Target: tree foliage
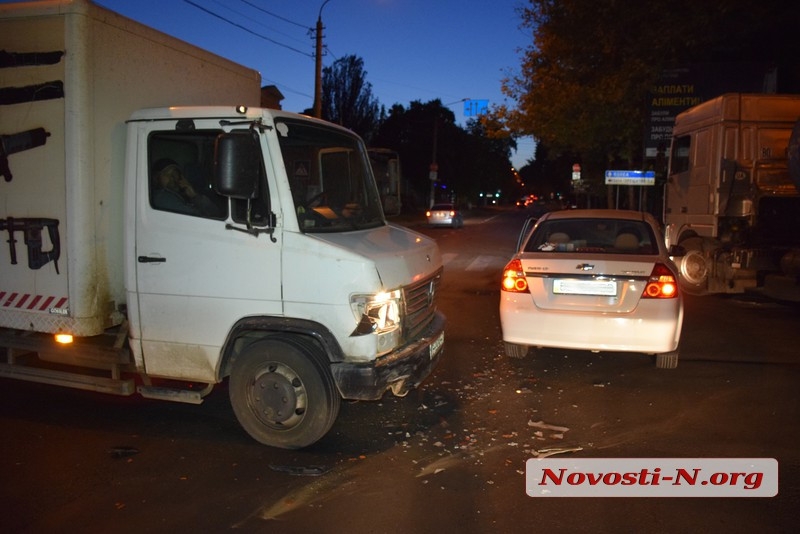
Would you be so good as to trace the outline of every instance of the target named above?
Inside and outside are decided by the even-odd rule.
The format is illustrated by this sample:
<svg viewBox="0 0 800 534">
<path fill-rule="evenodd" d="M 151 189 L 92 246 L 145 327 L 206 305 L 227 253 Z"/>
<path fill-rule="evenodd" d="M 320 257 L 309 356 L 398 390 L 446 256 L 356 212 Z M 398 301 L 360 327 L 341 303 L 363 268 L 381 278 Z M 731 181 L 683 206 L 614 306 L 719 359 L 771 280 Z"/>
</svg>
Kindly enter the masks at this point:
<svg viewBox="0 0 800 534">
<path fill-rule="evenodd" d="M 509 196 L 516 185 L 511 172 L 510 155 L 516 146 L 513 137 L 491 134 L 500 130 L 489 118 L 471 121 L 464 127 L 458 126 L 453 112 L 438 99 L 427 102 L 413 101 L 407 108 L 397 103 L 387 113 L 373 96 L 370 82 L 366 81 L 363 59 L 350 54 L 334 62 L 332 66 L 323 69 L 322 88 L 322 118 L 349 128 L 364 138 L 371 147 L 394 149 L 400 154 L 405 196 L 404 205 L 411 208 L 424 208 L 429 201 L 431 189 L 430 170 L 432 162 L 438 164 L 438 179 L 434 184 L 436 200 L 452 200 L 462 202 L 476 202 L 480 193 L 500 190 Z"/>
<path fill-rule="evenodd" d="M 790 13 L 796 13 L 796 5 L 788 0 L 721 0 L 711 3 L 694 0 L 600 0 L 596 2 L 581 0 L 530 0 L 520 9 L 521 27 L 532 32 L 532 43 L 524 52 L 520 73 L 503 81 L 503 91 L 517 102 L 516 108 L 499 107 L 495 115 L 517 135 L 532 135 L 551 149 L 551 156 L 572 152 L 590 160 L 608 161 L 618 158 L 631 162 L 639 159 L 648 92 L 664 69 L 690 63 L 734 61 L 770 61 L 790 69 L 797 64 L 796 16 L 793 24 Z"/>
<path fill-rule="evenodd" d="M 373 96 L 371 83 L 367 82 L 363 59 L 354 55 L 348 55 L 337 60 L 329 67 L 324 68 L 322 74 L 322 118 L 331 122 L 339 124 L 351 129 L 367 140 L 371 138 L 377 128 L 380 118 L 380 111 L 378 100 Z"/>
<path fill-rule="evenodd" d="M 392 148 L 399 152 L 407 184 L 409 197 L 403 203 L 421 208 L 428 200 L 431 184 L 429 177 L 431 162 L 438 165 L 438 181 L 435 185 L 437 200 L 454 200 L 460 202 L 476 202 L 481 192 L 493 192 L 499 189 L 509 194 L 513 184 L 509 160 L 514 143 L 510 138 L 494 139 L 487 135 L 484 126 L 478 121 L 470 121 L 464 129 L 456 123 L 454 113 L 437 99 L 428 102 L 412 101 L 408 108 L 398 104 L 392 107 L 381 124 L 373 145 Z"/>
</svg>

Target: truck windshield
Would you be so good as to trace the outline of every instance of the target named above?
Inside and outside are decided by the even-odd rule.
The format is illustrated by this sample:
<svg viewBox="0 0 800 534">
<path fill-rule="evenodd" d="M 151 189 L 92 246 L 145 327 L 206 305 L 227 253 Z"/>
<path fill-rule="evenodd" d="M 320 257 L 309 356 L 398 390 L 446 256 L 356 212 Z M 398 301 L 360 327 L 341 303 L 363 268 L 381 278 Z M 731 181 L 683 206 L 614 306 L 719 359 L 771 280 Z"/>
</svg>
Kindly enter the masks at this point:
<svg viewBox="0 0 800 534">
<path fill-rule="evenodd" d="M 281 119 L 275 122 L 283 159 L 290 185 L 300 229 L 306 233 L 351 231 L 385 225 L 380 199 L 377 191 L 363 144 L 357 137 L 333 128 L 290 119 Z"/>
</svg>

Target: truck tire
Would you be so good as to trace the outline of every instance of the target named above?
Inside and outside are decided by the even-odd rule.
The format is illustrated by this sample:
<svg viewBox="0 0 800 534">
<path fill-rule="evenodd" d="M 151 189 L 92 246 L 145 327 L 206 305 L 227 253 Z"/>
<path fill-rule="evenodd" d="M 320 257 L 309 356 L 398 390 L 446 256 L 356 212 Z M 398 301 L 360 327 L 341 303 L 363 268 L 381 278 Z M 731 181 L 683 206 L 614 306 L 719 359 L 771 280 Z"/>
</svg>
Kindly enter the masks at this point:
<svg viewBox="0 0 800 534">
<path fill-rule="evenodd" d="M 702 237 L 692 237 L 680 242 L 687 252 L 676 262 L 679 269 L 679 284 L 682 290 L 689 294 L 698 295 L 705 295 L 708 291 L 708 281 L 710 270 L 709 255 L 706 250 L 705 241 Z"/>
<path fill-rule="evenodd" d="M 229 381 L 229 394 L 232 407 L 240 424 L 250 436 L 260 443 L 284 449 L 296 449 L 308 446 L 322 438 L 332 426 L 339 412 L 341 400 L 327 365 L 310 344 L 296 339 L 288 338 L 272 338 L 253 343 L 235 359 Z"/>
</svg>

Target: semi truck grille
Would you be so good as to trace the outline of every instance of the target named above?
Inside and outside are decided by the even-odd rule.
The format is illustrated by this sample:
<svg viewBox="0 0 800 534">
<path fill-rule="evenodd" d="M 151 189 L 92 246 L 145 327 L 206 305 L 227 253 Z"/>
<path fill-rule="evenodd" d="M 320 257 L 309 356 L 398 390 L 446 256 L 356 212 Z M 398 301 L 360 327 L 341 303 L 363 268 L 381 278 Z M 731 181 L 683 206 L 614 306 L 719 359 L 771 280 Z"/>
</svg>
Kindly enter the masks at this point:
<svg viewBox="0 0 800 534">
<path fill-rule="evenodd" d="M 403 301 L 405 307 L 402 324 L 405 339 L 414 339 L 433 317 L 436 310 L 436 301 L 443 271 L 441 267 L 437 272 L 427 278 L 403 288 Z"/>
</svg>

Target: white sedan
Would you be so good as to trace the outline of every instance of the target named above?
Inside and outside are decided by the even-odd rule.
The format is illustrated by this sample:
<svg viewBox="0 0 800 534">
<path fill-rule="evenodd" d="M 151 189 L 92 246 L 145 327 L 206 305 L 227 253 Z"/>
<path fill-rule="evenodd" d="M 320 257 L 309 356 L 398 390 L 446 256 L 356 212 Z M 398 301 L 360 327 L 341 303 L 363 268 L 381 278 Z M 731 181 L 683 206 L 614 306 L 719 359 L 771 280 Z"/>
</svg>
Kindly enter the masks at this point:
<svg viewBox="0 0 800 534">
<path fill-rule="evenodd" d="M 545 213 L 530 230 L 527 224 L 520 237 L 516 253 L 504 269 L 501 289 L 500 316 L 505 352 L 510 357 L 523 358 L 534 346 L 599 351 L 637 352 L 655 354 L 657 368 L 676 368 L 679 356 L 679 343 L 683 319 L 683 300 L 678 288 L 677 270 L 668 256 L 680 254 L 679 250 L 667 251 L 658 223 L 650 214 L 621 210 L 565 210 Z"/>
</svg>

